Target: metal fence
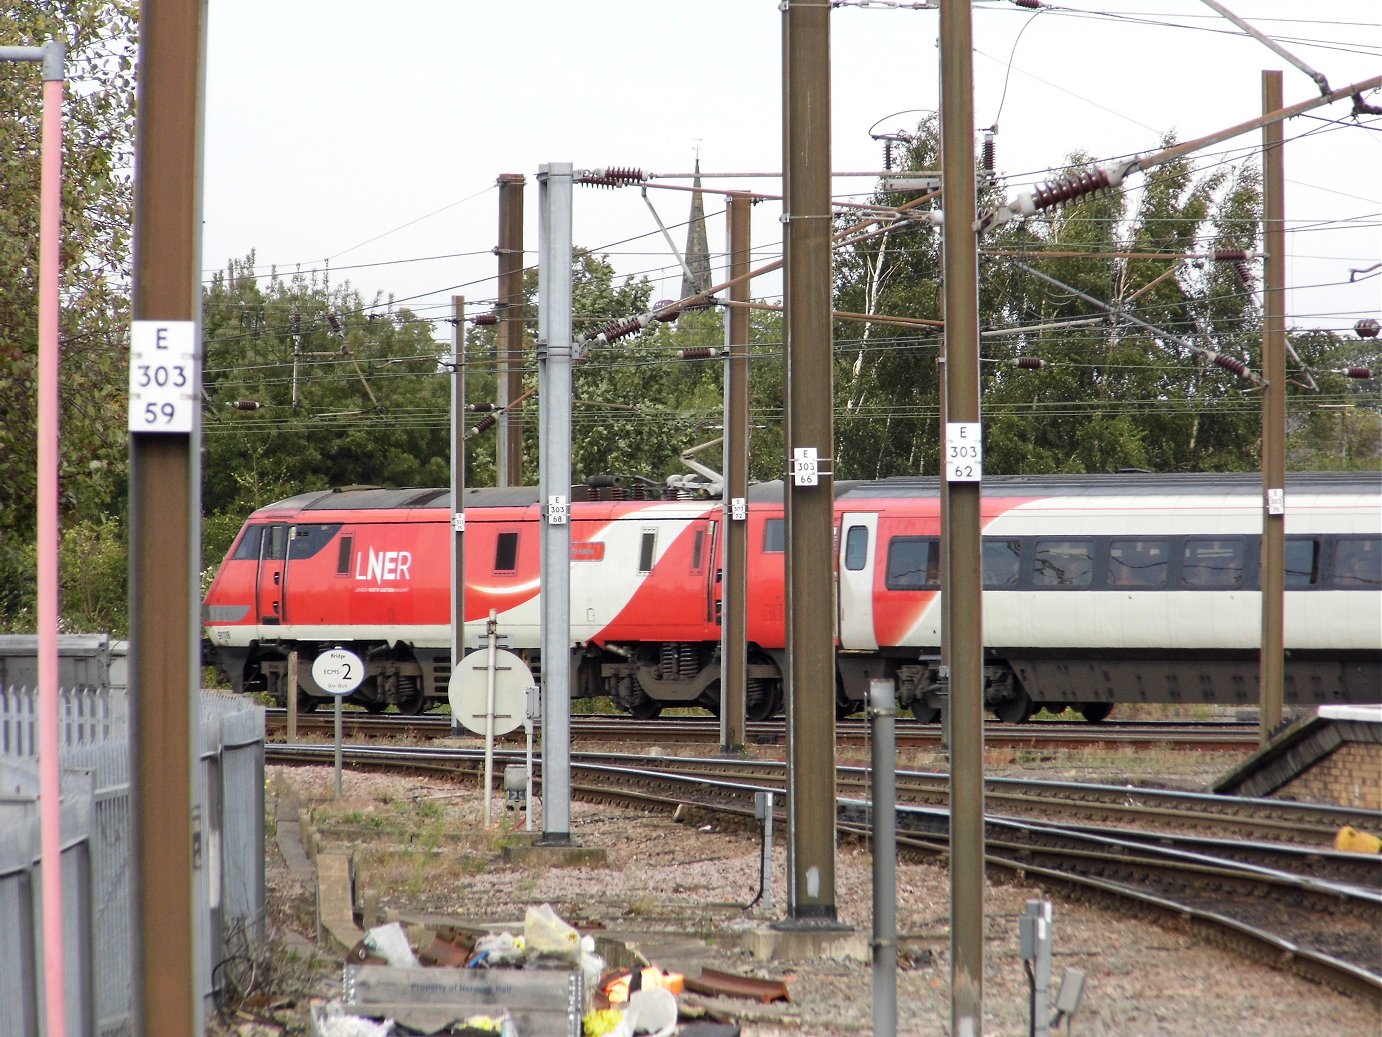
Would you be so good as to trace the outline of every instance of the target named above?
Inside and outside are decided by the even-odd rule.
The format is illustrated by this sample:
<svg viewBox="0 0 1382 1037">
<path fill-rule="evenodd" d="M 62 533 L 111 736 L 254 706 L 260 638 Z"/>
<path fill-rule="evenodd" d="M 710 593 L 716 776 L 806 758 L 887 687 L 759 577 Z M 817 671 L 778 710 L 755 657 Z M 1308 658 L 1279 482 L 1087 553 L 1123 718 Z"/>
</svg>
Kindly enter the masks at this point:
<svg viewBox="0 0 1382 1037">
<path fill-rule="evenodd" d="M 69 1032 L 86 1037 L 115 1037 L 131 1033 L 133 846 L 128 697 L 123 688 L 62 693 L 60 705 L 64 982 Z M 218 965 L 264 937 L 264 710 L 242 698 L 202 692 L 196 793 L 202 824 L 205 865 L 198 870 L 194 884 L 203 913 L 193 921 L 199 935 L 197 970 L 207 1011 L 213 1006 L 219 980 Z M 0 689 L 0 1034 L 38 1037 L 41 1031 L 42 981 L 42 925 L 37 753 L 37 695 L 29 690 Z"/>
</svg>

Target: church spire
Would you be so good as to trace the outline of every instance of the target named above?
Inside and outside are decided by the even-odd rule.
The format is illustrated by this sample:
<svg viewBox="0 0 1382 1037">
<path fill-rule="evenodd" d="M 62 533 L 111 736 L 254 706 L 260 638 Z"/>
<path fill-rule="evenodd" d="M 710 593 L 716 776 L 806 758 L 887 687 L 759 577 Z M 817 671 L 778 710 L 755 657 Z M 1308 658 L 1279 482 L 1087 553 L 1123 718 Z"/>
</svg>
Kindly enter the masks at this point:
<svg viewBox="0 0 1382 1037">
<path fill-rule="evenodd" d="M 686 246 L 684 254 L 685 270 L 682 284 L 681 297 L 686 298 L 706 291 L 711 285 L 711 273 L 698 154 L 695 163 L 695 172 Z"/>
</svg>

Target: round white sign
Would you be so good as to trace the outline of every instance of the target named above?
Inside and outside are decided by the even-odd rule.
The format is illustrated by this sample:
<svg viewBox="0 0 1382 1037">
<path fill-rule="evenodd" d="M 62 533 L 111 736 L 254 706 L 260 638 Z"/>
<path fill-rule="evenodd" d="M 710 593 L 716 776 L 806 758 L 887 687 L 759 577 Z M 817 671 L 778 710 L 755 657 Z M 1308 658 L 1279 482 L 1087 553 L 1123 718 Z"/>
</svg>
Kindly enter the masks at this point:
<svg viewBox="0 0 1382 1037">
<path fill-rule="evenodd" d="M 322 690 L 330 694 L 340 696 L 348 695 L 359 687 L 364 677 L 364 666 L 359 656 L 352 652 L 338 647 L 324 652 L 314 660 L 311 669 L 313 679 Z"/>
<path fill-rule="evenodd" d="M 454 670 L 449 682 L 448 695 L 454 720 L 474 733 L 485 734 L 489 691 L 488 650 L 480 650 L 467 655 Z M 495 651 L 494 696 L 492 731 L 494 735 L 506 734 L 521 725 L 525 717 L 527 689 L 534 683 L 525 662 L 514 653 L 501 649 Z"/>
</svg>

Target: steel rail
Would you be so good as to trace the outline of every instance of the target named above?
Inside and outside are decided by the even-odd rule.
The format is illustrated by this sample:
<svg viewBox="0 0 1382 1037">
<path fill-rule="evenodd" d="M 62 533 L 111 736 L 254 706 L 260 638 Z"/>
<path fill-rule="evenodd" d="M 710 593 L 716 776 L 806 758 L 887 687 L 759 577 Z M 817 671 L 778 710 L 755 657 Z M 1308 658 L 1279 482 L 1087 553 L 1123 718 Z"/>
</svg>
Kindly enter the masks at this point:
<svg viewBox="0 0 1382 1037">
<path fill-rule="evenodd" d="M 1238 887 L 1238 901 L 1267 905 L 1272 921 L 1283 920 L 1309 930 L 1311 917 L 1352 918 L 1361 913 L 1376 920 L 1382 909 L 1382 893 L 1287 872 L 1155 842 L 1173 842 L 1178 836 L 1140 832 L 1123 842 L 1109 832 L 990 816 L 984 822 L 993 834 L 986 846 L 986 863 L 1020 875 L 1036 876 L 1126 902 L 1148 906 L 1206 931 L 1254 956 L 1355 996 L 1367 997 L 1382 1006 L 1382 976 L 1364 965 L 1286 937 L 1204 900 L 1223 895 L 1198 893 L 1184 877 L 1173 880 L 1182 888 L 1174 892 L 1150 887 L 1137 876 L 1188 875 Z M 753 795 L 773 769 L 765 766 L 754 781 L 726 781 L 706 776 L 719 770 L 713 766 L 698 774 L 688 769 L 680 773 L 642 757 L 616 757 L 612 764 L 573 759 L 572 769 L 581 779 L 572 789 L 584 797 L 646 809 L 704 811 L 743 826 L 753 825 Z M 349 747 L 349 761 L 356 766 L 392 766 L 455 775 L 480 773 L 482 755 L 475 750 Z M 899 847 L 948 856 L 947 813 L 931 806 L 899 809 Z M 867 837 L 867 800 L 841 800 L 838 830 Z M 322 763 L 331 746 L 267 746 L 269 760 Z M 929 818 L 933 831 L 917 834 L 917 818 Z M 1066 848 L 1038 845 L 1041 838 L 1067 842 Z M 1290 894 L 1264 899 L 1262 890 Z M 699 760 L 714 765 L 733 761 Z"/>
<path fill-rule="evenodd" d="M 1088 783 L 993 777 L 985 780 L 985 798 L 994 812 L 1016 817 L 1056 813 L 1079 820 L 1127 818 L 1164 823 L 1176 829 L 1197 828 L 1242 839 L 1271 838 L 1321 849 L 1330 846 L 1338 830 L 1346 825 L 1363 830 L 1382 830 L 1382 813 L 1373 810 L 1282 800 L 1220 796 L 1190 791 Z M 784 761 L 610 753 L 574 753 L 573 764 L 585 767 L 604 765 L 632 774 L 642 771 L 748 784 L 780 791 L 785 787 L 786 771 Z M 344 748 L 347 762 L 360 762 L 392 754 L 406 755 L 424 769 L 436 769 L 436 760 L 448 760 L 440 769 L 464 769 L 483 756 L 480 749 L 425 746 L 348 746 Z M 943 805 L 946 801 L 947 774 L 899 769 L 897 773 L 899 800 L 916 805 Z M 300 747 L 307 762 L 332 751 L 330 746 L 268 744 L 269 757 L 287 758 L 285 754 Z M 868 768 L 844 766 L 837 768 L 839 785 L 858 788 L 867 784 Z M 503 763 L 522 763 L 523 755 L 518 750 L 499 749 L 495 759 Z"/>
<path fill-rule="evenodd" d="M 1237 751 L 1257 745 L 1256 726 L 1244 723 L 1213 723 L 1111 722 L 1096 724 L 1061 721 L 1038 721 L 1023 725 L 989 724 L 984 737 L 989 747 L 1018 748 L 1085 747 L 1099 745 L 1149 749 Z M 586 742 L 592 740 L 718 744 L 720 720 L 712 717 L 665 717 L 650 721 L 602 715 L 572 717 L 572 735 Z M 345 729 L 351 738 L 376 737 L 444 738 L 452 735 L 451 716 L 444 714 L 409 716 L 349 712 L 344 715 Z M 938 725 L 899 724 L 898 739 L 902 748 L 940 746 L 941 736 Z M 785 742 L 785 726 L 781 720 L 747 723 L 748 741 L 762 746 Z M 866 745 L 868 732 L 866 720 L 849 719 L 837 722 L 837 743 L 844 745 Z M 330 721 L 316 712 L 299 712 L 298 724 L 300 732 L 329 734 Z M 270 731 L 276 733 L 286 728 L 286 710 L 276 707 L 265 710 Z"/>
</svg>

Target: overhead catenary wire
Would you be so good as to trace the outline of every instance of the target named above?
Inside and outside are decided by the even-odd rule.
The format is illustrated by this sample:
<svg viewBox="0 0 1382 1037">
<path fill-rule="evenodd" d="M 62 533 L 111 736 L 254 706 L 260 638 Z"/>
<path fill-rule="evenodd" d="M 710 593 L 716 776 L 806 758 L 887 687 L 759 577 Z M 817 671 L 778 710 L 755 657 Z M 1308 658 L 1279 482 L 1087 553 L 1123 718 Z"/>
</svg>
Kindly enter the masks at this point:
<svg viewBox="0 0 1382 1037">
<path fill-rule="evenodd" d="M 409 297 L 409 299 L 426 297 L 424 296 L 415 296 Z M 405 299 L 400 301 L 409 301 Z M 435 294 L 433 293 L 426 293 L 429 294 Z"/>
</svg>

